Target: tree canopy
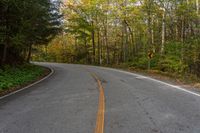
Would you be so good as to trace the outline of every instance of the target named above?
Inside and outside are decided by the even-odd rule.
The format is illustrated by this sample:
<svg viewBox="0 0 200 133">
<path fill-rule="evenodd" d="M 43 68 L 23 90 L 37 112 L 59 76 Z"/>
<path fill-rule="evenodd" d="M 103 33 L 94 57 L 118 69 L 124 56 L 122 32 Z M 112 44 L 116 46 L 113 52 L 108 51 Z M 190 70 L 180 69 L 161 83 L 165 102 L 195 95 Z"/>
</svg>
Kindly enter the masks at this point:
<svg viewBox="0 0 200 133">
<path fill-rule="evenodd" d="M 61 27 L 60 28 L 61 20 L 62 16 L 60 12 L 60 1 L 42 0 L 22 0 L 18 1 L 14 0 L 1 0 L 0 3 L 0 53 L 1 65 L 6 64 L 12 64 L 21 63 L 25 61 L 25 60 L 30 61 L 31 50 L 33 45 L 37 45 L 46 44 L 60 31 Z"/>
<path fill-rule="evenodd" d="M 2 62 L 4 62 L 6 48 L 10 52 L 7 56 L 16 54 L 25 57 L 29 60 L 30 54 L 26 53 L 31 50 L 33 44 L 34 51 L 33 59 L 38 60 L 79 63 L 104 65 L 119 64 L 127 64 L 132 67 L 143 69 L 155 69 L 166 72 L 174 73 L 192 73 L 200 76 L 200 31 L 199 0 L 64 0 L 61 7 L 59 1 L 39 0 L 24 0 L 20 2 L 13 0 L 3 0 L 1 3 L 1 19 L 1 31 L 5 31 L 1 35 L 1 52 Z M 57 35 L 60 23 L 63 23 L 63 30 Z M 64 14 L 61 21 L 60 10 Z M 55 35 L 57 37 L 52 40 Z M 39 44 L 46 44 L 41 46 Z"/>
</svg>

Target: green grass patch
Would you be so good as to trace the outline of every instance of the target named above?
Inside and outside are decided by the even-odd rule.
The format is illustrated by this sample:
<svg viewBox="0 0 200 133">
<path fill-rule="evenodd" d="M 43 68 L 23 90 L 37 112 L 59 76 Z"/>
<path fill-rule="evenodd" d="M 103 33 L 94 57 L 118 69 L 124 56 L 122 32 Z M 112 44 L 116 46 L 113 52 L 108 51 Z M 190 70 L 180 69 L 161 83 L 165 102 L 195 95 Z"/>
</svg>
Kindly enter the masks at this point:
<svg viewBox="0 0 200 133">
<path fill-rule="evenodd" d="M 17 66 L 13 67 L 9 66 L 4 66 L 4 69 L 0 69 L 0 92 L 8 89 L 13 88 L 20 86 L 21 86 L 37 79 L 41 76 L 44 75 L 46 69 L 40 66 L 33 65 L 29 64 L 24 64 L 26 65 Z"/>
</svg>

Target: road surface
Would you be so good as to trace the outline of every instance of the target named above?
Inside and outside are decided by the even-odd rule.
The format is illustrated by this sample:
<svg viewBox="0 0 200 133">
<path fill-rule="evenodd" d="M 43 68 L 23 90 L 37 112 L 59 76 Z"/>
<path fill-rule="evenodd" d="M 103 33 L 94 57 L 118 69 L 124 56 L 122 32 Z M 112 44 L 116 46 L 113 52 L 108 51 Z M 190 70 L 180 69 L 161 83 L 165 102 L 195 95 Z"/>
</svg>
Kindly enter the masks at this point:
<svg viewBox="0 0 200 133">
<path fill-rule="evenodd" d="M 90 66 L 49 63 L 40 63 L 40 65 L 48 66 L 54 69 L 54 74 L 47 79 L 29 88 L 0 100 L 0 133 L 94 133 L 98 122 L 98 111 L 102 109 L 99 105 L 101 102 L 99 87 L 97 83 L 97 80 L 101 81 L 102 88 L 104 92 L 100 93 L 106 97 L 101 101 L 105 103 L 103 129 L 104 133 L 200 133 L 200 95 L 195 93 L 185 91 L 152 79 L 145 77 L 115 70 L 104 68 Z M 95 80 L 94 75 L 96 75 L 98 79 Z"/>
</svg>

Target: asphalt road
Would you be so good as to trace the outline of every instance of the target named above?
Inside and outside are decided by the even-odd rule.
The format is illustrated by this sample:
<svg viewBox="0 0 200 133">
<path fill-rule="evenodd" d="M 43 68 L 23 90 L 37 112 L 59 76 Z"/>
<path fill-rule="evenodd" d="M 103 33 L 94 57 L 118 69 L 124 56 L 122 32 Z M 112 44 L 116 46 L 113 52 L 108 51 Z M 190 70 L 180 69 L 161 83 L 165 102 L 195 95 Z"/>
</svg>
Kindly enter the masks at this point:
<svg viewBox="0 0 200 133">
<path fill-rule="evenodd" d="M 99 101 L 99 90 L 96 80 L 91 75 L 91 73 L 95 73 L 100 80 L 103 86 L 105 98 L 105 115 L 104 132 L 107 133 L 200 133 L 200 95 L 196 93 L 188 92 L 161 82 L 145 77 L 120 71 L 97 67 L 78 65 L 47 63 L 43 63 L 39 65 L 51 67 L 55 70 L 54 74 L 47 79 L 29 88 L 0 100 L 0 133 L 94 133 L 95 129 Z"/>
</svg>

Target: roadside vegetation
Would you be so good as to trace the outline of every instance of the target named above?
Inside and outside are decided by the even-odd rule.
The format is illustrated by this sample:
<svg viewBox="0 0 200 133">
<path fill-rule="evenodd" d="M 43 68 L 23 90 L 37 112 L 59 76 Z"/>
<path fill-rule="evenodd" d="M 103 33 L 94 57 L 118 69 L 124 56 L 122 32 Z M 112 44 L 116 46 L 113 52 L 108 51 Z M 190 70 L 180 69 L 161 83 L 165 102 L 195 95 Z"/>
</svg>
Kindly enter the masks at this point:
<svg viewBox="0 0 200 133">
<path fill-rule="evenodd" d="M 29 64 L 31 56 L 33 49 L 31 49 L 35 46 L 47 45 L 57 34 L 61 32 L 62 15 L 60 12 L 60 6 L 62 5 L 61 1 L 57 0 L 22 0 L 18 1 L 14 0 L 0 0 L 0 95 L 5 92 L 14 90 L 40 78 L 49 72 L 42 67 L 37 66 Z"/>
<path fill-rule="evenodd" d="M 46 0 L 22 0 L 18 1 L 14 0 L 0 0 L 0 67 L 4 67 L 4 65 L 16 65 L 25 63 L 30 61 L 31 57 L 32 47 L 35 45 L 45 45 L 57 35 L 61 30 L 61 21 L 62 15 L 59 11 L 61 5 L 60 1 Z"/>
<path fill-rule="evenodd" d="M 152 71 L 167 75 L 174 75 L 175 78 L 185 78 L 185 80 L 190 77 L 196 79 L 200 78 L 200 27 L 199 0 L 99 0 L 82 0 L 78 1 L 74 0 L 68 0 L 63 4 L 65 5 L 62 9 L 64 16 L 64 32 L 51 41 L 48 46 L 38 46 L 34 47 L 33 59 L 43 61 L 74 63 L 115 66 L 127 66 L 127 68 Z"/>
<path fill-rule="evenodd" d="M 6 64 L 11 66 L 22 65 L 30 60 L 43 61 L 89 64 L 107 66 L 122 66 L 124 65 L 133 70 L 152 71 L 162 74 L 171 75 L 177 79 L 182 78 L 186 80 L 190 77 L 199 81 L 200 75 L 200 27 L 199 0 L 77 0 L 23 0 L 19 2 L 15 0 L 0 0 L 1 21 L 0 30 L 0 68 L 4 68 Z"/>
<path fill-rule="evenodd" d="M 192 87 L 198 89 L 200 89 L 200 78 L 194 74 L 188 73 L 182 74 L 172 73 L 165 71 L 165 72 L 155 69 L 147 70 L 149 69 L 143 69 L 131 66 L 128 64 L 115 64 L 113 65 L 103 65 L 106 67 L 110 67 L 123 70 L 140 74 L 147 76 L 148 76 L 152 77 L 156 79 L 166 81 L 175 84 L 186 87 Z"/>
<path fill-rule="evenodd" d="M 49 70 L 43 67 L 37 66 L 35 65 L 26 64 L 22 65 L 13 67 L 9 66 L 5 66 L 4 69 L 0 69 L 0 93 L 1 93 L 8 90 L 9 89 L 15 89 L 39 79 L 40 78 L 47 74 L 48 74 Z"/>
</svg>

